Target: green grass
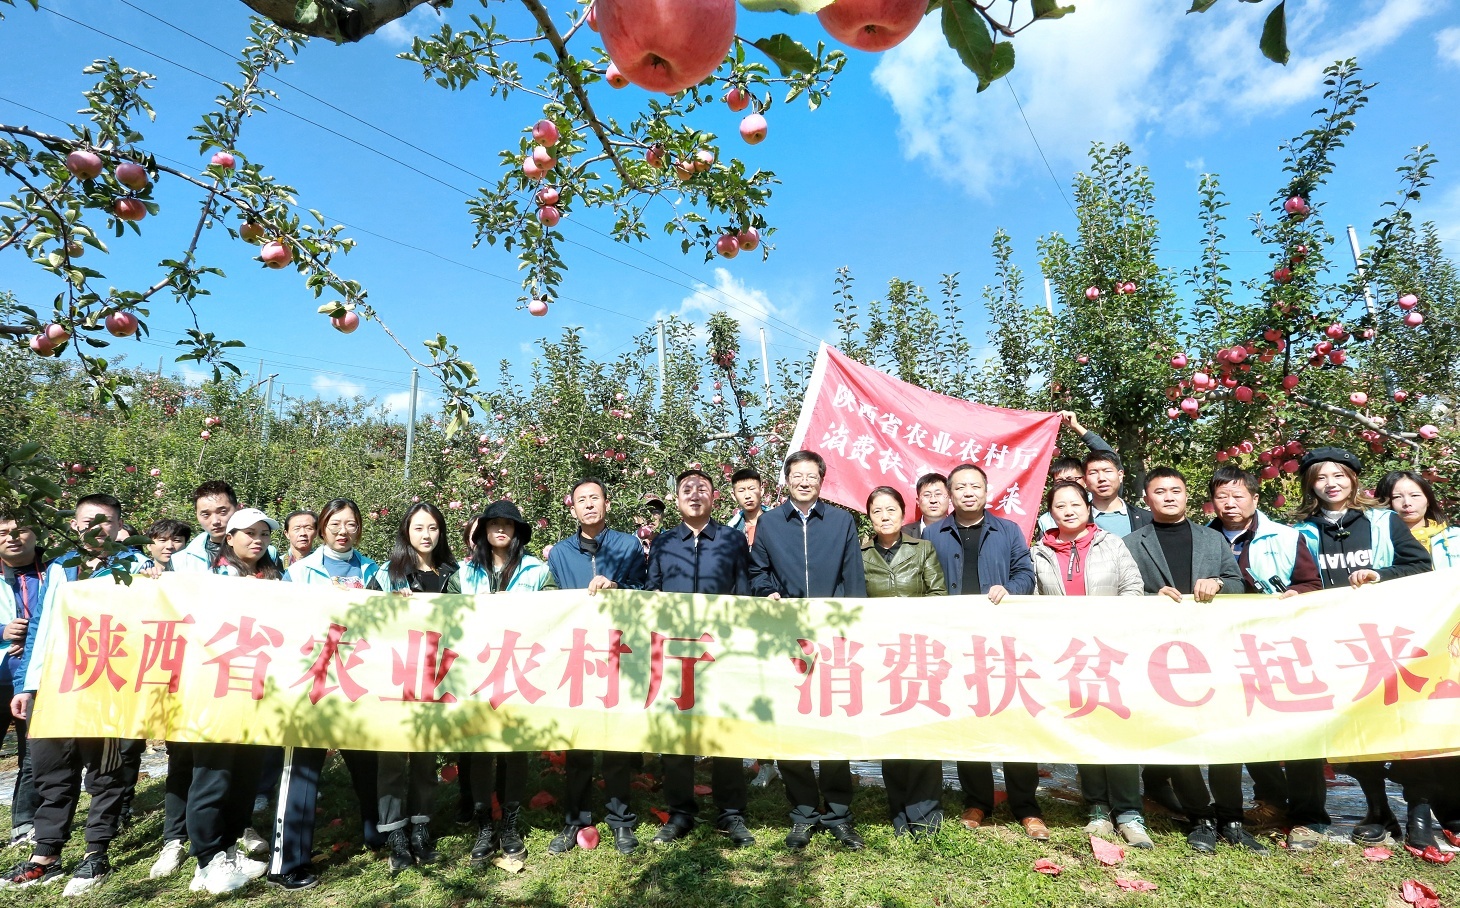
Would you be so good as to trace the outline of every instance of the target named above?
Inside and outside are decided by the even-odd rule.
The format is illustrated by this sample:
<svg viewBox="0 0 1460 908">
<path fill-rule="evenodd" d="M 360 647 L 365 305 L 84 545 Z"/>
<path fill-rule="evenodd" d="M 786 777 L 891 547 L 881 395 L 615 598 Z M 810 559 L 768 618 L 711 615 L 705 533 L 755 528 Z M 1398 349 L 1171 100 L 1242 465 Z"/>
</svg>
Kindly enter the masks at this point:
<svg viewBox="0 0 1460 908">
<path fill-rule="evenodd" d="M 145 815 L 111 846 L 115 875 L 101 889 L 83 899 L 63 900 L 60 886 L 0 893 L 0 905 L 192 905 L 240 901 L 252 905 L 459 907 L 479 902 L 496 906 L 654 908 L 661 906 L 941 906 L 1235 906 L 1400 906 L 1399 885 L 1410 876 L 1434 885 L 1445 903 L 1460 905 L 1460 891 L 1449 868 L 1419 864 L 1401 850 L 1386 863 L 1367 863 L 1356 846 L 1329 845 L 1301 855 L 1275 850 L 1267 859 L 1223 847 L 1214 857 L 1193 854 L 1176 827 L 1156 820 L 1151 827 L 1158 848 L 1148 853 L 1129 851 L 1122 867 L 1103 868 L 1091 856 L 1079 806 L 1053 798 L 1043 801 L 1054 840 L 1041 846 L 1009 824 L 971 834 L 954 823 L 923 844 L 894 839 L 885 821 L 886 805 L 881 788 L 861 788 L 854 807 L 869 848 L 855 855 L 840 849 L 828 836 L 817 836 L 805 853 L 792 854 L 783 847 L 786 807 L 781 784 L 751 791 L 750 820 L 758 845 L 731 851 L 708 825 L 675 846 L 648 846 L 657 822 L 648 809 L 664 804 L 659 793 L 639 793 L 641 852 L 626 858 L 613 851 L 608 838 L 597 849 L 551 858 L 545 849 L 560 820 L 557 810 L 527 812 L 529 854 L 525 871 L 513 876 L 493 867 L 477 873 L 466 865 L 472 834 L 453 823 L 455 786 L 442 785 L 436 830 L 444 862 L 391 878 L 385 860 L 357 846 L 358 815 L 345 769 L 336 758 L 327 769 L 316 847 L 323 851 L 321 886 L 292 895 L 257 882 L 230 899 L 187 892 L 193 862 L 173 878 L 154 882 L 146 874 L 160 844 L 162 781 L 145 780 L 137 798 Z M 1159 885 L 1154 893 L 1126 893 L 1115 884 L 1117 877 L 1141 878 Z M 1040 857 L 1050 857 L 1065 868 L 1058 878 L 1039 874 L 1031 866 Z M 63 857 L 69 870 L 81 855 L 79 830 Z M 561 797 L 561 777 L 548 774 L 542 785 Z M 959 794 L 949 791 L 944 801 L 954 817 Z M 3 857 L 7 866 L 27 855 L 12 848 Z"/>
</svg>

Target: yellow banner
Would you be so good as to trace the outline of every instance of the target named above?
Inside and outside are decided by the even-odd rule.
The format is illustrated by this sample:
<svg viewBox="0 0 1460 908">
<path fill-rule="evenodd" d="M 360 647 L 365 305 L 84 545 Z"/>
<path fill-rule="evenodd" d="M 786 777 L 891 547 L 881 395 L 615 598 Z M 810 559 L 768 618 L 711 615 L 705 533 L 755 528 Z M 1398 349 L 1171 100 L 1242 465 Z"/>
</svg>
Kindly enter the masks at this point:
<svg viewBox="0 0 1460 908">
<path fill-rule="evenodd" d="M 785 600 L 611 591 L 594 596 L 572 591 L 483 596 L 397 595 L 195 575 L 171 575 L 121 586 L 108 579 L 69 584 L 62 594 L 31 732 L 40 737 L 96 736 L 411 751 L 595 749 L 757 757 L 978 759 L 1102 763 L 1199 763 L 1460 751 L 1460 647 L 1451 641 L 1460 608 L 1460 572 L 1444 572 L 1352 590 L 1334 590 L 1283 600 L 1255 596 L 1221 597 L 1213 605 L 1156 598 L 1010 598 L 996 607 L 983 598 Z"/>
</svg>

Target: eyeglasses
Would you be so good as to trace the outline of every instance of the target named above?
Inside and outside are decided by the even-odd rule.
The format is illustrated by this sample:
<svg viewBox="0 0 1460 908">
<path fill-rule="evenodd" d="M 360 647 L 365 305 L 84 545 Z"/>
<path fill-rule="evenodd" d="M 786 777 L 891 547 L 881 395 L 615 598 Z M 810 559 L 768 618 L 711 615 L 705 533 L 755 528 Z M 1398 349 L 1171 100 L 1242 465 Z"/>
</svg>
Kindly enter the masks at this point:
<svg viewBox="0 0 1460 908">
<path fill-rule="evenodd" d="M 353 522 L 343 524 L 331 522 L 325 526 L 326 531 L 333 533 L 340 532 L 353 533 L 359 531 L 359 525 Z"/>
</svg>

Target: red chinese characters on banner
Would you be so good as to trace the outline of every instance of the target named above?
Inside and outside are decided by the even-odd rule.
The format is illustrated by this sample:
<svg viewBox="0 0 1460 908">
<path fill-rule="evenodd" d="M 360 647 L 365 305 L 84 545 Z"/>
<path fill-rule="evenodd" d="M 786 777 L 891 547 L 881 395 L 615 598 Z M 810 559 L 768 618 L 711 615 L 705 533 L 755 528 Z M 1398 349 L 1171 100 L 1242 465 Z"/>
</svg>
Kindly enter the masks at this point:
<svg viewBox="0 0 1460 908">
<path fill-rule="evenodd" d="M 963 462 L 983 467 L 989 478 L 988 507 L 993 514 L 1013 521 L 1031 535 L 1038 517 L 1046 478 L 1060 426 L 1058 415 L 990 407 L 940 395 L 899 380 L 853 360 L 825 344 L 820 350 L 790 449 L 809 449 L 822 455 L 829 464 L 820 497 L 860 510 L 872 489 L 885 485 L 900 489 L 910 502 L 915 501 L 914 486 L 919 475 L 933 471 L 945 473 Z"/>
</svg>

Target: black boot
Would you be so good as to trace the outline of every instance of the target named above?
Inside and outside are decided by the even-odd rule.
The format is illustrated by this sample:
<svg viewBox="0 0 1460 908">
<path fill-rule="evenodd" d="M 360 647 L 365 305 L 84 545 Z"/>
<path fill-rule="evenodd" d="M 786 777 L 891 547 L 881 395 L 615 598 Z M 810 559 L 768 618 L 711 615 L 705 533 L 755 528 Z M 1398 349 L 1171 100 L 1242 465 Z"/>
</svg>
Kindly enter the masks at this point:
<svg viewBox="0 0 1460 908">
<path fill-rule="evenodd" d="M 482 811 L 477 814 L 478 833 L 471 851 L 470 863 L 474 867 L 480 867 L 489 864 L 497 852 L 497 837 L 489 812 Z"/>
<path fill-rule="evenodd" d="M 390 870 L 393 876 L 414 865 L 415 857 L 412 851 L 410 837 L 405 827 L 401 827 L 391 831 L 387 838 L 387 847 Z"/>
<path fill-rule="evenodd" d="M 523 838 L 518 829 L 518 825 L 520 814 L 520 804 L 516 802 L 508 802 L 503 809 L 503 814 L 498 830 L 498 842 L 505 857 L 520 860 L 524 858 L 527 850 Z"/>
<path fill-rule="evenodd" d="M 1421 851 L 1428 847 L 1439 848 L 1440 825 L 1428 801 L 1420 801 L 1409 806 L 1406 833 L 1406 844 Z"/>
<path fill-rule="evenodd" d="M 427 823 L 414 823 L 411 829 L 410 840 L 410 848 L 417 862 L 424 864 L 431 864 L 440 860 L 440 854 L 434 847 L 434 843 Z"/>
</svg>

